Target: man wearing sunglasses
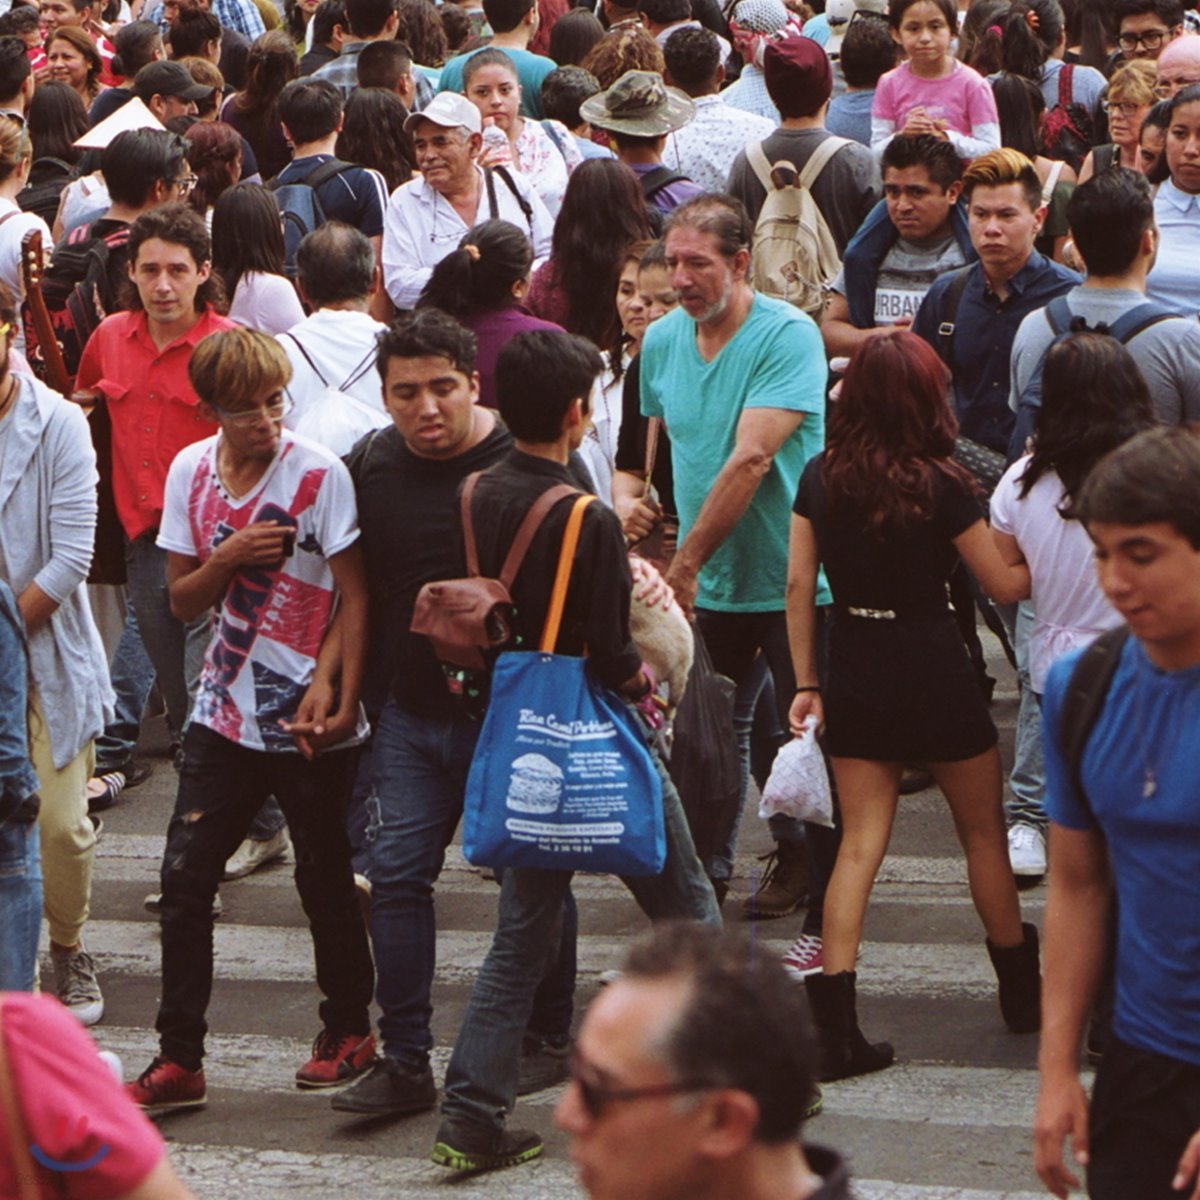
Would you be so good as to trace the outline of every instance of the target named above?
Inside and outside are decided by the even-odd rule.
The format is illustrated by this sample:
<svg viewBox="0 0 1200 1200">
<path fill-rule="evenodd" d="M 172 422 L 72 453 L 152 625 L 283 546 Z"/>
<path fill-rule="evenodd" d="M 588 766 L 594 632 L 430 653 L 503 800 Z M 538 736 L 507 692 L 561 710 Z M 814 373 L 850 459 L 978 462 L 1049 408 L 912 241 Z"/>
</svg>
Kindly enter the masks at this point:
<svg viewBox="0 0 1200 1200">
<path fill-rule="evenodd" d="M 159 1053 L 127 1090 L 149 1112 L 199 1106 L 207 1100 L 203 1068 L 205 1014 L 212 987 L 212 906 L 226 859 L 244 838 L 266 797 L 275 795 L 287 819 L 296 848 L 296 883 L 312 934 L 322 1025 L 310 1058 L 294 1076 L 299 1087 L 322 1088 L 344 1083 L 369 1068 L 375 1056 L 368 1009 L 375 977 L 357 898 L 343 816 L 366 726 L 358 700 L 365 650 L 367 597 L 353 485 L 348 471 L 331 452 L 283 429 L 291 367 L 278 341 L 257 331 L 235 328 L 205 338 L 190 357 L 188 374 L 207 422 L 219 425 L 219 434 L 182 448 L 168 471 L 157 546 L 166 557 L 170 605 L 182 621 L 213 618 L 213 631 L 183 745 L 175 810 L 168 829 L 162 869 L 162 997 L 158 1013 Z"/>
<path fill-rule="evenodd" d="M 707 925 L 663 925 L 631 950 L 619 978 L 602 990 L 583 1020 L 571 1066 L 571 1079 L 554 1115 L 558 1125 L 571 1135 L 571 1155 L 589 1200 L 728 1200 L 840 1200 L 851 1195 L 847 1169 L 834 1151 L 800 1143 L 800 1128 L 813 1091 L 815 1057 L 803 995 L 773 956 L 754 952 L 750 942 Z"/>
</svg>

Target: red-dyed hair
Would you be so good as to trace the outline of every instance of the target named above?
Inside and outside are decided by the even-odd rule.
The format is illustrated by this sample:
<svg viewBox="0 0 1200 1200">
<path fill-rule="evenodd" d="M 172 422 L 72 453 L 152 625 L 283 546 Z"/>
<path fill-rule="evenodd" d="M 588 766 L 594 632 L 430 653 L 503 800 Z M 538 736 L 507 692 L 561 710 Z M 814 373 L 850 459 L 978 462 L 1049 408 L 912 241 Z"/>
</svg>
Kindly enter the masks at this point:
<svg viewBox="0 0 1200 1200">
<path fill-rule="evenodd" d="M 950 460 L 957 434 L 957 422 L 949 404 L 947 369 L 930 345 L 912 332 L 900 330 L 867 340 L 852 357 L 829 423 L 822 475 L 830 505 L 847 504 L 861 512 L 868 528 L 874 531 L 931 517 L 937 471 L 975 486 L 969 473 Z"/>
</svg>

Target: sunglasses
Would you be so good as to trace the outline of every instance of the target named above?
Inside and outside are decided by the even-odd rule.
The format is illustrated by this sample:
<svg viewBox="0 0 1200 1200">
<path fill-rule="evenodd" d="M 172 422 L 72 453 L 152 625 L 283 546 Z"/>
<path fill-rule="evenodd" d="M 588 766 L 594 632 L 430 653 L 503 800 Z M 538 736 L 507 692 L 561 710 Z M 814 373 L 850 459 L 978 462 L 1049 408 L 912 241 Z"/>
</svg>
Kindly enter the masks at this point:
<svg viewBox="0 0 1200 1200">
<path fill-rule="evenodd" d="M 606 1087 L 588 1076 L 589 1066 L 576 1054 L 571 1057 L 569 1064 L 569 1077 L 578 1088 L 582 1104 L 589 1117 L 598 1120 L 610 1104 L 712 1090 L 721 1085 L 706 1081 L 682 1081 L 636 1088 Z"/>
</svg>

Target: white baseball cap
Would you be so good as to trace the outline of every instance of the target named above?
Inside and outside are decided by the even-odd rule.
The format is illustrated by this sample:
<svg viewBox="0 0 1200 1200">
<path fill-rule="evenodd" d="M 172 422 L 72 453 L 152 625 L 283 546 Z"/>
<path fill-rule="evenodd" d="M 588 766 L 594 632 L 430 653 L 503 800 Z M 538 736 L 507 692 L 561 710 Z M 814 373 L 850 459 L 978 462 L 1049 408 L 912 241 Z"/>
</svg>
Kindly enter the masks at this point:
<svg viewBox="0 0 1200 1200">
<path fill-rule="evenodd" d="M 481 133 L 482 129 L 481 115 L 477 107 L 463 95 L 450 92 L 442 92 L 437 94 L 425 109 L 410 114 L 405 121 L 405 132 L 411 132 L 419 120 L 427 120 L 437 125 L 448 128 L 466 127 L 470 133 Z"/>
<path fill-rule="evenodd" d="M 832 56 L 840 52 L 842 40 L 855 11 L 864 11 L 886 16 L 888 11 L 888 0 L 827 0 L 825 14 L 830 30 L 830 35 L 825 44 L 825 51 Z"/>
</svg>

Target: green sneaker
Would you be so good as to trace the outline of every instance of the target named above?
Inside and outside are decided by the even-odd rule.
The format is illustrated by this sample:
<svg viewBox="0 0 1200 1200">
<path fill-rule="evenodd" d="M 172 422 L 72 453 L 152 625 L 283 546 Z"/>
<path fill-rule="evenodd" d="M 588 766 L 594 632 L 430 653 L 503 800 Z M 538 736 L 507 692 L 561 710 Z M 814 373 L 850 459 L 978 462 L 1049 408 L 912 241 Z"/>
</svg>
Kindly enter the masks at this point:
<svg viewBox="0 0 1200 1200">
<path fill-rule="evenodd" d="M 544 1148 L 543 1140 L 537 1133 L 529 1130 L 492 1130 L 444 1119 L 438 1129 L 431 1157 L 434 1163 L 461 1172 L 480 1172 L 518 1165 L 540 1156 Z"/>
</svg>

